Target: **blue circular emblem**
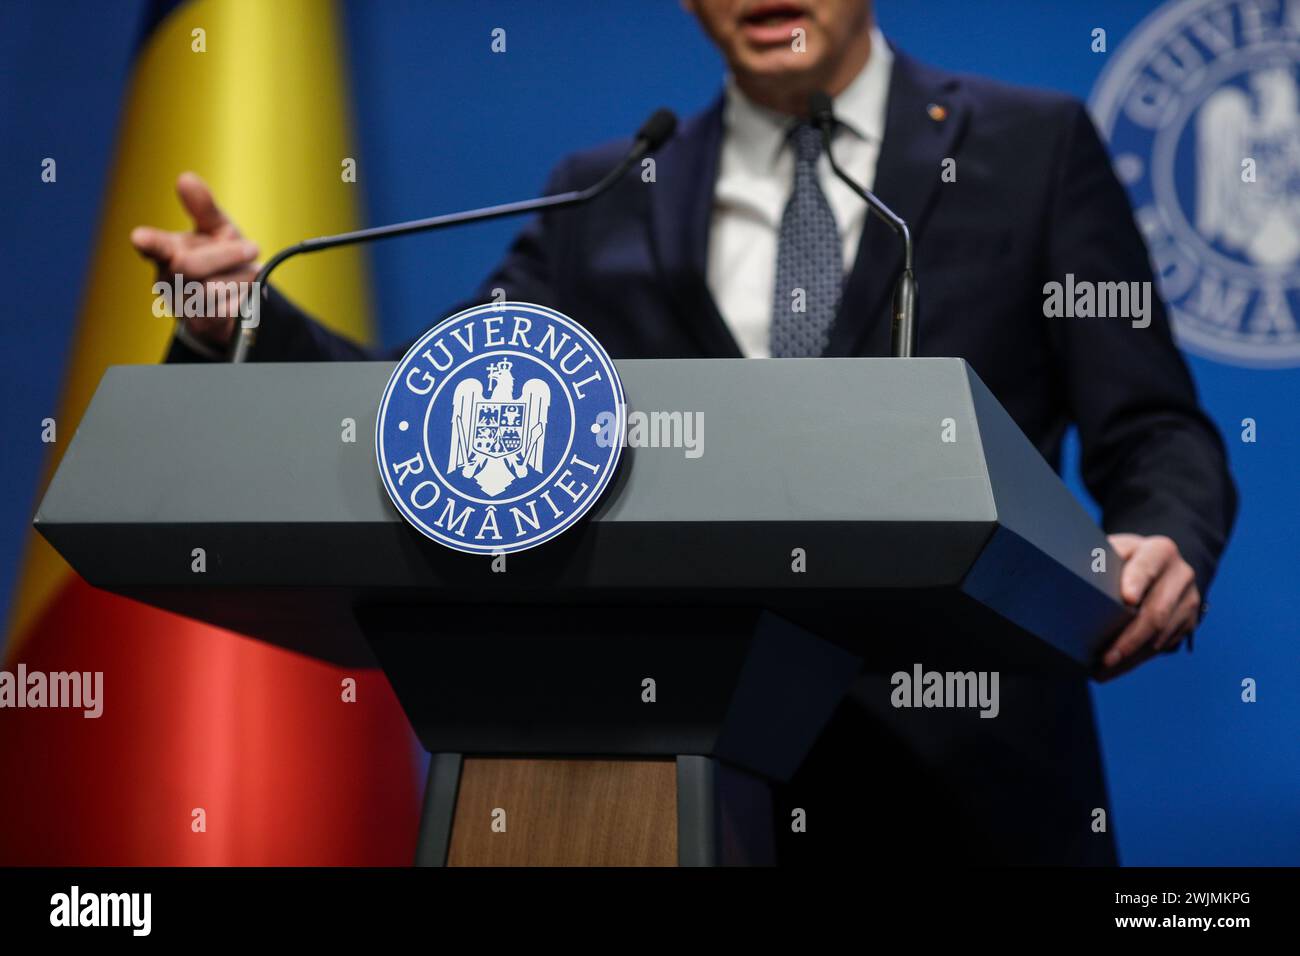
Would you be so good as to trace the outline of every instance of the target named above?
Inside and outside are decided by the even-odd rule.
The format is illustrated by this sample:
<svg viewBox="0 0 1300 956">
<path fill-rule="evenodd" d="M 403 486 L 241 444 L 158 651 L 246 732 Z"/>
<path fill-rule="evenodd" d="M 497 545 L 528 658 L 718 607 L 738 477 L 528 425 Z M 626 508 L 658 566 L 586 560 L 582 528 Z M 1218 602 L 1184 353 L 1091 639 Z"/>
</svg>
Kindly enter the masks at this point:
<svg viewBox="0 0 1300 956">
<path fill-rule="evenodd" d="M 537 546 L 569 528 L 595 504 L 614 474 L 623 446 L 625 407 L 621 382 L 607 353 L 583 327 L 555 310 L 528 303 L 502 302 L 473 307 L 445 320 L 418 339 L 395 368 L 380 402 L 376 431 L 377 462 L 388 494 L 404 518 L 424 535 L 456 550 L 471 553 L 511 553 Z"/>
<path fill-rule="evenodd" d="M 1100 129 L 1110 142 L 1117 174 L 1129 191 L 1180 344 L 1209 357 L 1237 364 L 1277 366 L 1300 364 L 1300 83 L 1300 25 L 1290 4 L 1261 5 L 1251 0 L 1175 0 L 1160 7 L 1127 38 L 1097 80 L 1090 103 Z"/>
</svg>

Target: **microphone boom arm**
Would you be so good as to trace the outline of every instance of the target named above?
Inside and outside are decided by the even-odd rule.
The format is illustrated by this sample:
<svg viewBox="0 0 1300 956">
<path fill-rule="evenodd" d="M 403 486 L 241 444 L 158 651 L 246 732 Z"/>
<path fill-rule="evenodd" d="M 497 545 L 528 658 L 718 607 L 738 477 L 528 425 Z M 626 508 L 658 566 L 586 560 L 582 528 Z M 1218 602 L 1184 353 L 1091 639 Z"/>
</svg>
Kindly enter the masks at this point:
<svg viewBox="0 0 1300 956">
<path fill-rule="evenodd" d="M 645 136 L 639 136 L 628 153 L 619 164 L 597 182 L 586 188 L 539 198 L 508 203 L 462 212 L 441 215 L 333 235 L 310 238 L 276 252 L 260 269 L 254 283 L 255 294 L 265 296 L 268 287 L 266 283 L 272 271 L 285 261 L 296 256 L 366 241 L 392 238 L 472 222 L 485 221 L 515 215 L 579 204 L 593 198 L 611 187 L 637 162 L 650 152 L 655 144 Z M 246 326 L 240 320 L 230 350 L 230 363 L 244 362 L 255 340 L 256 326 Z"/>
<path fill-rule="evenodd" d="M 814 109 L 814 118 L 821 131 L 824 151 L 835 175 L 855 193 L 867 203 L 868 209 L 901 238 L 904 251 L 904 263 L 895 285 L 892 307 L 891 338 L 891 353 L 892 357 L 909 358 L 915 355 L 917 344 L 916 304 L 917 286 L 913 269 L 913 242 L 908 225 L 875 195 L 855 182 L 838 164 L 831 149 L 833 120 L 823 112 Z"/>
</svg>

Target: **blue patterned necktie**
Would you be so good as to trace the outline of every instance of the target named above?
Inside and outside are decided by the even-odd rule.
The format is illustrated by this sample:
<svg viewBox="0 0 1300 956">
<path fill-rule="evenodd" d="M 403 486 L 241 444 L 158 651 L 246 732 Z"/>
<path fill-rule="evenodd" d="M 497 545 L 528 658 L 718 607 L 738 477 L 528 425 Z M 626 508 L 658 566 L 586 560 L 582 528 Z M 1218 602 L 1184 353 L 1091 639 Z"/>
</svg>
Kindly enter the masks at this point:
<svg viewBox="0 0 1300 956">
<path fill-rule="evenodd" d="M 807 123 L 800 123 L 790 135 L 796 158 L 793 188 L 781 220 L 770 333 L 770 352 L 773 357 L 812 357 L 824 354 L 841 295 L 843 278 L 843 256 L 840 238 L 832 211 L 817 179 L 817 163 L 821 153 L 821 132 Z"/>
</svg>

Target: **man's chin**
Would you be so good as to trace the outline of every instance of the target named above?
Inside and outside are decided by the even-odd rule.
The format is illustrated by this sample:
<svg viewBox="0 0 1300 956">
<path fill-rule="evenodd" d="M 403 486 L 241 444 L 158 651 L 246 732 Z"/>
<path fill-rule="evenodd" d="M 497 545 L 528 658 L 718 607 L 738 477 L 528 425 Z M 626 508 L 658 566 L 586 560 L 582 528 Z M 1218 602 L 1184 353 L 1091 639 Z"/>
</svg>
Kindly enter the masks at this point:
<svg viewBox="0 0 1300 956">
<path fill-rule="evenodd" d="M 763 50 L 749 50 L 742 55 L 736 65 L 749 75 L 766 83 L 778 82 L 786 76 L 793 81 L 806 77 L 815 71 L 818 60 L 807 52 L 800 53 L 783 47 L 777 47 Z"/>
</svg>

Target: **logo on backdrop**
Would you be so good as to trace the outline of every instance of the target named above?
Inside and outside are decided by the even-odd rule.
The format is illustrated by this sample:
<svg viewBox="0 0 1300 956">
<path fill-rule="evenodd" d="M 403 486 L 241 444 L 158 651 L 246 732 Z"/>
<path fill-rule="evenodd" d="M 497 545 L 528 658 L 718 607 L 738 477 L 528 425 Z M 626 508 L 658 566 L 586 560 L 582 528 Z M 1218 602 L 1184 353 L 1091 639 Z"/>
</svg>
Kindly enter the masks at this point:
<svg viewBox="0 0 1300 956">
<path fill-rule="evenodd" d="M 1127 38 L 1099 78 L 1089 104 L 1113 154 L 1117 173 L 1130 192 L 1181 345 L 1202 354 L 1237 365 L 1300 365 L 1300 107 L 1300 3 L 1259 4 L 1250 0 L 1173 0 L 1159 8 Z"/>
<path fill-rule="evenodd" d="M 426 536 L 459 551 L 474 553 L 516 552 L 539 545 L 571 527 L 598 499 L 615 472 L 623 443 L 625 407 L 621 383 L 611 360 L 596 340 L 572 319 L 540 305 L 506 302 L 474 307 L 445 320 L 415 343 L 394 370 L 383 395 L 377 419 L 376 453 L 385 488 L 403 517 Z"/>
</svg>

